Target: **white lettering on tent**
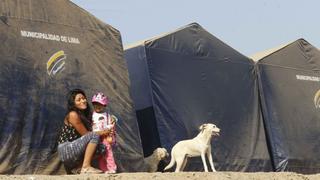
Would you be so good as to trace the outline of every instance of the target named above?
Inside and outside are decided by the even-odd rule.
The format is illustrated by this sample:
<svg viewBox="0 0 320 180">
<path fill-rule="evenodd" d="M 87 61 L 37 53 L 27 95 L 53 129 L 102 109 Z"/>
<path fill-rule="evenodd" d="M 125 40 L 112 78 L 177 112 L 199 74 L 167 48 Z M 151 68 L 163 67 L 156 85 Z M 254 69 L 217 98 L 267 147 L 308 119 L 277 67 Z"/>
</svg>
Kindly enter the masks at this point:
<svg viewBox="0 0 320 180">
<path fill-rule="evenodd" d="M 320 77 L 311 76 L 301 75 L 296 75 L 296 77 L 298 80 L 313 81 L 319 82 L 320 81 Z"/>
<path fill-rule="evenodd" d="M 43 39 L 48 40 L 62 42 L 76 44 L 80 44 L 80 42 L 78 38 L 66 36 L 59 35 L 46 33 L 36 32 L 27 31 L 21 30 L 21 36 L 23 37 L 39 39 Z"/>
</svg>

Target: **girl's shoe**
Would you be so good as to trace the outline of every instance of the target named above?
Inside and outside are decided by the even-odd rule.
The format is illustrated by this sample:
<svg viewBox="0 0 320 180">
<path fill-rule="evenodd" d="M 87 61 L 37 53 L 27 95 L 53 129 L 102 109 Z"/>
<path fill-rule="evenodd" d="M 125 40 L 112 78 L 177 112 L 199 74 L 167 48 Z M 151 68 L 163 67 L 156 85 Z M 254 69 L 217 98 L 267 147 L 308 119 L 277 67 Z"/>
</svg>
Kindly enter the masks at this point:
<svg viewBox="0 0 320 180">
<path fill-rule="evenodd" d="M 86 168 L 82 168 L 80 174 L 98 174 L 103 172 L 99 169 L 97 169 L 92 167 L 88 167 Z"/>
<path fill-rule="evenodd" d="M 117 172 L 114 170 L 108 170 L 110 171 L 106 171 L 103 173 L 108 174 L 115 174 Z"/>
</svg>

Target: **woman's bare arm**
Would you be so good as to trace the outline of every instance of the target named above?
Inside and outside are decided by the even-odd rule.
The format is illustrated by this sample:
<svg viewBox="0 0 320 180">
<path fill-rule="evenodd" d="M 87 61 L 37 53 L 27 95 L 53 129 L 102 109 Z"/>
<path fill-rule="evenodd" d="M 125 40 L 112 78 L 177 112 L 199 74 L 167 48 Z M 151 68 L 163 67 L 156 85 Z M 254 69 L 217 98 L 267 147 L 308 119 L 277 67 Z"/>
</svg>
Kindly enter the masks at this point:
<svg viewBox="0 0 320 180">
<path fill-rule="evenodd" d="M 70 111 L 72 112 L 69 112 L 68 116 L 68 120 L 71 125 L 76 129 L 78 133 L 82 136 L 87 133 L 89 132 L 84 125 L 81 120 L 79 116 L 75 111 Z M 99 135 L 106 135 L 111 132 L 109 131 L 111 130 L 103 130 L 105 131 L 101 131 L 95 132 Z"/>
<path fill-rule="evenodd" d="M 82 136 L 87 133 L 89 132 L 84 125 L 81 120 L 79 116 L 75 111 L 71 111 L 71 113 L 70 111 L 68 115 L 67 119 L 68 117 L 68 122 L 76 129 L 78 133 Z"/>
</svg>

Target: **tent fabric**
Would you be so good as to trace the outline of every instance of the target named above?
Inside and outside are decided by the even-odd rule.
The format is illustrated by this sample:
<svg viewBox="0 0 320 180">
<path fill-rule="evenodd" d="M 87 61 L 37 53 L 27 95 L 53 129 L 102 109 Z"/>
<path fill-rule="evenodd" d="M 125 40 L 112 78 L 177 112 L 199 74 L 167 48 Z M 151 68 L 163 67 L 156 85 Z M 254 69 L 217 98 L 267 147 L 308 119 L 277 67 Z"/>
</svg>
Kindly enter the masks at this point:
<svg viewBox="0 0 320 180">
<path fill-rule="evenodd" d="M 109 96 L 110 102 L 108 110 L 119 118 L 117 126 L 117 143 L 114 152 L 120 172 L 127 171 L 140 171 L 144 168 L 143 155 L 139 132 L 132 101 L 129 94 L 129 81 L 126 63 L 123 58 L 123 49 L 119 31 L 97 19 L 68 0 L 31 0 L 27 1 L 13 0 L 2 0 L 0 4 L 0 39 L 2 43 L 0 47 L 0 146 L 0 174 L 60 174 L 65 173 L 62 165 L 58 158 L 56 151 L 57 146 L 56 142 L 58 133 L 66 112 L 67 92 L 74 88 L 80 88 L 86 91 L 89 101 L 95 91 L 101 91 Z"/>
<path fill-rule="evenodd" d="M 319 155 L 320 145 L 320 126 L 319 100 L 320 76 L 319 72 L 320 68 L 320 54 L 319 50 L 303 39 L 299 39 L 272 53 L 259 60 L 257 64 L 262 108 L 267 137 L 269 141 L 272 160 L 276 171 L 292 171 L 302 173 L 318 173 L 320 170 L 320 159 Z"/>
<path fill-rule="evenodd" d="M 130 68 L 130 82 L 134 82 L 130 84 L 130 92 L 132 96 L 134 102 L 135 109 L 140 110 L 152 106 L 151 91 L 150 82 L 150 78 L 145 74 L 149 74 L 148 69 L 146 61 L 146 55 L 144 46 L 137 46 L 136 48 L 132 49 L 127 49 L 125 55 L 125 57 L 130 57 L 135 59 L 133 60 L 127 61 L 128 68 L 129 66 Z"/>
<path fill-rule="evenodd" d="M 146 84 L 143 88 L 131 90 L 134 102 L 139 104 L 139 100 L 148 99 L 144 106 L 136 106 L 136 110 L 143 118 L 143 113 L 147 108 L 154 110 L 154 116 L 147 119 L 138 118 L 141 134 L 150 133 L 148 137 L 142 136 L 142 144 L 146 141 L 166 148 L 169 152 L 175 143 L 181 140 L 195 137 L 199 133 L 198 128 L 202 123 L 213 123 L 222 129 L 221 135 L 212 141 L 212 151 L 215 165 L 217 170 L 228 171 L 271 171 L 272 169 L 268 152 L 259 104 L 258 88 L 255 73 L 255 67 L 253 62 L 209 33 L 197 23 L 192 23 L 175 31 L 130 47 L 125 50 L 125 58 L 127 62 L 131 84 L 139 83 Z M 192 158 L 187 166 L 187 170 L 204 170 L 200 158 Z M 145 152 L 151 152 L 150 147 L 143 146 Z M 157 127 L 147 127 L 151 124 Z M 145 109 L 137 109 L 140 107 Z"/>
<path fill-rule="evenodd" d="M 152 104 L 152 100 L 150 80 L 149 76 L 146 75 L 150 73 L 147 66 L 147 62 L 145 48 L 143 45 L 138 45 L 134 48 L 130 48 L 125 50 L 125 58 L 129 57 L 131 61 L 127 61 L 128 69 L 130 76 L 130 91 L 132 99 L 133 99 L 139 126 L 141 138 L 142 138 L 142 145 L 145 157 L 150 156 L 157 147 L 161 146 L 155 117 L 154 110 Z"/>
<path fill-rule="evenodd" d="M 275 52 L 287 46 L 293 42 L 289 42 L 291 43 L 287 43 L 273 48 L 266 50 L 265 50 L 261 52 L 256 53 L 250 56 L 249 57 L 255 62 L 256 62 L 261 59 L 273 53 L 274 52 Z"/>
</svg>

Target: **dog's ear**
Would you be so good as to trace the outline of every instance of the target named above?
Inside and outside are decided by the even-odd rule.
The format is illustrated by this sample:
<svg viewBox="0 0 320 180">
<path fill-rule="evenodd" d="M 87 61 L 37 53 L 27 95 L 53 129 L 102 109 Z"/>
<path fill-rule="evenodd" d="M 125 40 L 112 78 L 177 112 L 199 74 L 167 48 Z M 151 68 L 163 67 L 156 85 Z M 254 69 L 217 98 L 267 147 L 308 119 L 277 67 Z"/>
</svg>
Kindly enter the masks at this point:
<svg viewBox="0 0 320 180">
<path fill-rule="evenodd" d="M 169 154 L 165 148 L 161 148 L 163 149 L 164 157 L 162 158 L 169 157 Z"/>
<path fill-rule="evenodd" d="M 166 157 L 167 153 L 166 149 L 164 148 L 159 148 L 157 152 L 157 159 L 160 160 L 164 159 Z"/>
<path fill-rule="evenodd" d="M 203 125 L 202 124 L 199 128 L 200 132 L 203 128 Z"/>
<path fill-rule="evenodd" d="M 202 124 L 199 128 L 200 131 L 204 130 L 207 124 Z"/>
</svg>

